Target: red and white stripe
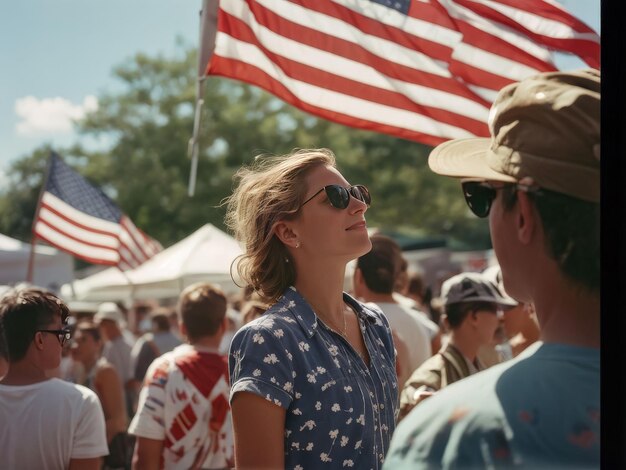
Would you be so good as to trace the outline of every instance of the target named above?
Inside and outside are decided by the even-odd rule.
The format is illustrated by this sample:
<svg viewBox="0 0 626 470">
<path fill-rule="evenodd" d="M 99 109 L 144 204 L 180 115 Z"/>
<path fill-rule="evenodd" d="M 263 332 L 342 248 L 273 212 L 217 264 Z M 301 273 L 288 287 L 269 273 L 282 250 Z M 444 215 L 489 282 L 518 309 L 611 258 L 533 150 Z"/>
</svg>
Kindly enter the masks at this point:
<svg viewBox="0 0 626 470">
<path fill-rule="evenodd" d="M 119 224 L 89 215 L 74 208 L 49 192 L 44 192 L 41 199 L 37 218 L 33 228 L 34 234 L 42 240 L 87 261 L 98 264 L 116 265 L 124 270 L 138 266 L 162 249 L 160 244 L 147 236 L 133 225 L 129 218 L 124 215 Z"/>
<path fill-rule="evenodd" d="M 500 87 L 535 73 L 555 70 L 549 47 L 574 53 L 598 67 L 599 37 L 591 29 L 552 2 L 545 0 L 414 0 L 407 15 L 373 2 L 353 0 L 220 0 L 214 53 L 207 67 L 207 74 L 230 77 L 260 86 L 289 103 L 318 116 L 350 126 L 382 132 L 432 145 L 454 138 L 488 135 L 487 120 L 490 105 Z"/>
</svg>

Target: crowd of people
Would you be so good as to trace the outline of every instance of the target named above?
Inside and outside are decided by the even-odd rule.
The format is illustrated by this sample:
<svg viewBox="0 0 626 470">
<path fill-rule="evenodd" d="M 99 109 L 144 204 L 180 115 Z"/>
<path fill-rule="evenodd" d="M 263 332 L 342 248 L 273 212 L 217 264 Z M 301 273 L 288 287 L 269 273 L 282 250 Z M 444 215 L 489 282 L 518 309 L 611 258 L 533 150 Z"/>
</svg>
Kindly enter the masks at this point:
<svg viewBox="0 0 626 470">
<path fill-rule="evenodd" d="M 411 468 L 598 468 L 600 455 L 599 316 L 599 131 L 600 75 L 595 70 L 541 74 L 503 88 L 495 101 L 490 118 L 491 138 L 450 141 L 435 148 L 428 161 L 434 172 L 461 179 L 464 197 L 475 216 L 488 218 L 498 264 L 482 272 L 462 272 L 447 276 L 432 299 L 392 238 L 368 232 L 364 216 L 374 197 L 364 185 L 351 185 L 339 171 L 330 149 L 297 150 L 286 156 L 259 158 L 236 174 L 237 185 L 228 201 L 226 223 L 245 248 L 235 267 L 246 286 L 237 297 L 227 297 L 219 287 L 202 281 L 183 289 L 174 308 L 153 308 L 139 329 L 118 303 L 103 302 L 93 316 L 76 316 L 56 295 L 32 286 L 8 291 L 0 301 L 0 450 L 4 468 L 140 469 Z M 344 291 L 346 265 L 356 259 L 351 289 Z"/>
</svg>

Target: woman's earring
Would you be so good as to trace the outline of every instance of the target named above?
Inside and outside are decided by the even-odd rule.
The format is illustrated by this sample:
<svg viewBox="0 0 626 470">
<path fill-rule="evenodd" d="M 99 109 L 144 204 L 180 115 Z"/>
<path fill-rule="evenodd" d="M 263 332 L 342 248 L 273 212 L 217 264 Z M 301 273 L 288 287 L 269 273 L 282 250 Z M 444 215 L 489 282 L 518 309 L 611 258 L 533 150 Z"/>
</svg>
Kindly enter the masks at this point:
<svg viewBox="0 0 626 470">
<path fill-rule="evenodd" d="M 300 247 L 300 243 L 301 242 L 297 241 L 295 247 L 296 249 Z"/>
</svg>

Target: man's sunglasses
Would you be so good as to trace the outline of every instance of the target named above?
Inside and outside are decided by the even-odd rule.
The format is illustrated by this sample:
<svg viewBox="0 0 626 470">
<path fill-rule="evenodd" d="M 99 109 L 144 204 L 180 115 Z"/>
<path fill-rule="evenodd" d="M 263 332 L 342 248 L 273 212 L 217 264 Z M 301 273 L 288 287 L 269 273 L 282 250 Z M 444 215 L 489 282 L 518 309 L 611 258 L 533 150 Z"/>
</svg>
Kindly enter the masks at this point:
<svg viewBox="0 0 626 470">
<path fill-rule="evenodd" d="M 328 185 L 322 188 L 301 204 L 300 208 L 310 201 L 323 191 L 325 191 L 328 199 L 332 206 L 339 209 L 345 209 L 349 206 L 351 196 L 356 199 L 364 203 L 368 206 L 371 204 L 371 197 L 368 189 L 363 185 L 354 185 L 347 188 L 340 185 L 332 184 L 334 185 Z"/>
<path fill-rule="evenodd" d="M 62 328 L 64 329 L 50 330 L 46 329 L 36 330 L 39 332 L 56 334 L 59 342 L 62 347 L 71 339 L 72 334 L 70 328 Z"/>
<path fill-rule="evenodd" d="M 484 218 L 489 215 L 492 204 L 496 197 L 497 191 L 508 186 L 512 186 L 519 190 L 527 192 L 533 192 L 538 193 L 541 191 L 538 187 L 512 183 L 504 183 L 497 185 L 484 181 L 462 181 L 462 187 L 463 193 L 467 204 L 473 213 L 480 218 Z"/>
</svg>

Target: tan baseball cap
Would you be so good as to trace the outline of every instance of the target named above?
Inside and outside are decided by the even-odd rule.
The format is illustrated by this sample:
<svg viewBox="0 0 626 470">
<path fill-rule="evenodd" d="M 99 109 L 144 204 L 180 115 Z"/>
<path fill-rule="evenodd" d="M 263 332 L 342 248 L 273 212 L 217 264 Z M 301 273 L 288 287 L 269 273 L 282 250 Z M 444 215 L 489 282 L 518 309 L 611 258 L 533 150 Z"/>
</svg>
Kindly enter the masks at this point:
<svg viewBox="0 0 626 470">
<path fill-rule="evenodd" d="M 508 182 L 516 182 L 528 177 L 540 187 L 591 202 L 600 202 L 600 72 L 594 68 L 574 71 L 542 73 L 508 85 L 501 90 L 491 108 L 488 123 L 492 138 L 455 139 L 439 145 L 430 154 L 428 162 L 431 169 L 438 174 L 455 177 Z"/>
</svg>

